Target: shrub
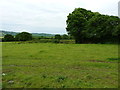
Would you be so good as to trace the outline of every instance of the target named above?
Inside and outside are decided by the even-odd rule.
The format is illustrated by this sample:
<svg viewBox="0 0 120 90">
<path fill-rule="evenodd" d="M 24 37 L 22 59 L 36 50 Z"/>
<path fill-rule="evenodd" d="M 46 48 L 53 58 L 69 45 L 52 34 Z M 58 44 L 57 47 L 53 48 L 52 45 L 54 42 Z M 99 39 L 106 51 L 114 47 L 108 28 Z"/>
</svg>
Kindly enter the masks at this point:
<svg viewBox="0 0 120 90">
<path fill-rule="evenodd" d="M 13 36 L 10 34 L 6 34 L 4 37 L 3 41 L 14 41 L 14 36 Z"/>
<path fill-rule="evenodd" d="M 17 41 L 25 41 L 32 40 L 32 34 L 31 34 L 27 32 L 23 32 L 18 34 L 17 34 L 15 38 Z"/>
<path fill-rule="evenodd" d="M 60 40 L 58 39 L 53 39 L 53 41 L 51 42 L 56 43 L 60 43 Z"/>
</svg>

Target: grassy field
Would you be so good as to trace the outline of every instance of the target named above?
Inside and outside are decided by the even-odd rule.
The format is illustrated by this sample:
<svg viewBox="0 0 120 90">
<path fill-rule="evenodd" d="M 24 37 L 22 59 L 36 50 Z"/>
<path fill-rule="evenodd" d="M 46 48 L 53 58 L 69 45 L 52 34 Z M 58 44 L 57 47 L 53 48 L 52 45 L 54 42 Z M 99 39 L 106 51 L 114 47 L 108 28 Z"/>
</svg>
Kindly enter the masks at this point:
<svg viewBox="0 0 120 90">
<path fill-rule="evenodd" d="M 3 63 L 2 61 L 3 69 L 3 88 L 117 88 L 118 86 L 118 59 L 117 61 L 118 55 L 118 45 L 110 44 L 62 44 L 42 43 L 28 43 L 24 44 L 12 43 L 5 43 L 4 41 L 3 46 Z"/>
</svg>

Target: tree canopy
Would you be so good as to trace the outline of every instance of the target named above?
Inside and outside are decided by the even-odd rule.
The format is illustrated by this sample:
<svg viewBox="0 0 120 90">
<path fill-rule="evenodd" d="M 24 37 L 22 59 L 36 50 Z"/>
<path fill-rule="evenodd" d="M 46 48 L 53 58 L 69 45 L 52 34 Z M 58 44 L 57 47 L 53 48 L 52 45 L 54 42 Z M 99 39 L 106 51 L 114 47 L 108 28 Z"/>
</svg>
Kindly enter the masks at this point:
<svg viewBox="0 0 120 90">
<path fill-rule="evenodd" d="M 69 39 L 69 36 L 65 34 L 63 34 L 62 37 L 62 39 Z"/>
<path fill-rule="evenodd" d="M 103 15 L 97 12 L 92 12 L 88 10 L 81 8 L 76 8 L 74 11 L 67 16 L 67 22 L 66 20 L 67 25 L 66 29 L 68 33 L 69 34 L 75 38 L 77 44 L 78 43 L 98 43 L 111 42 L 118 41 L 118 34 L 120 34 L 119 31 L 120 33 L 120 27 L 119 29 L 120 25 L 118 24 L 120 24 L 120 20 L 117 16 L 113 16 Z"/>
<path fill-rule="evenodd" d="M 3 41 L 14 41 L 14 36 L 13 36 L 10 34 L 6 34 L 4 37 Z"/>
<path fill-rule="evenodd" d="M 22 32 L 18 34 L 17 34 L 15 38 L 17 41 L 25 41 L 32 40 L 32 34 L 31 34 L 27 32 Z"/>
</svg>

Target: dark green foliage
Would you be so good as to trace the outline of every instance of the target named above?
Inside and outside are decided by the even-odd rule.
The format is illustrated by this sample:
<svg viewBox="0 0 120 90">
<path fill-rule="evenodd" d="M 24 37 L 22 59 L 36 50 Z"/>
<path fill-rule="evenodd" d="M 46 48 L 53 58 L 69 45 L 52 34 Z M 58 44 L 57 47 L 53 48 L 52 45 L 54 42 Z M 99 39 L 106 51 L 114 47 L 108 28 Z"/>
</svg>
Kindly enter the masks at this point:
<svg viewBox="0 0 120 90">
<path fill-rule="evenodd" d="M 41 36 L 37 39 L 45 39 L 47 37 Z"/>
<path fill-rule="evenodd" d="M 62 34 L 62 39 L 69 39 L 69 36 L 65 34 L 63 36 Z"/>
<path fill-rule="evenodd" d="M 83 42 L 83 38 L 82 31 L 85 30 L 85 26 L 87 22 L 93 15 L 94 14 L 90 11 L 88 11 L 84 9 L 80 8 L 76 8 L 73 12 L 68 15 L 67 18 L 68 18 L 66 22 L 67 22 L 67 28 L 66 29 L 68 33 L 69 34 L 73 36 L 74 36 L 74 37 L 76 41 L 76 43 L 82 43 Z"/>
<path fill-rule="evenodd" d="M 60 43 L 60 40 L 56 39 L 53 39 L 52 42 L 55 43 Z"/>
<path fill-rule="evenodd" d="M 3 41 L 14 41 L 14 36 L 10 35 L 11 34 L 6 34 L 3 39 Z"/>
<path fill-rule="evenodd" d="M 58 40 L 62 39 L 61 35 L 57 34 L 55 35 L 55 39 L 59 39 Z"/>
<path fill-rule="evenodd" d="M 119 25 L 118 24 L 120 19 L 118 17 L 112 16 L 102 15 L 98 15 L 100 16 L 95 16 L 91 18 L 88 22 L 86 30 L 86 34 L 87 34 L 86 38 L 88 38 L 92 40 L 91 42 L 99 43 L 99 42 L 103 43 L 114 42 L 118 42 L 118 39 L 117 41 L 118 37 L 117 38 L 118 34 L 119 33 L 115 33 L 115 32 L 120 30 L 115 28 Z"/>
<path fill-rule="evenodd" d="M 25 41 L 32 40 L 32 34 L 31 34 L 27 32 L 23 32 L 18 34 L 17 34 L 15 38 L 17 41 Z"/>
<path fill-rule="evenodd" d="M 60 34 L 56 34 L 53 40 L 53 43 L 59 43 L 62 38 Z"/>
<path fill-rule="evenodd" d="M 118 36 L 120 31 L 120 27 L 119 22 L 120 24 L 120 19 L 118 17 L 114 16 L 102 15 L 96 12 L 97 13 L 94 13 L 88 10 L 80 8 L 76 8 L 73 12 L 68 15 L 68 18 L 66 22 L 67 22 L 67 27 L 66 29 L 68 33 L 69 34 L 75 38 L 77 44 L 78 43 L 109 43 L 118 42 Z"/>
</svg>

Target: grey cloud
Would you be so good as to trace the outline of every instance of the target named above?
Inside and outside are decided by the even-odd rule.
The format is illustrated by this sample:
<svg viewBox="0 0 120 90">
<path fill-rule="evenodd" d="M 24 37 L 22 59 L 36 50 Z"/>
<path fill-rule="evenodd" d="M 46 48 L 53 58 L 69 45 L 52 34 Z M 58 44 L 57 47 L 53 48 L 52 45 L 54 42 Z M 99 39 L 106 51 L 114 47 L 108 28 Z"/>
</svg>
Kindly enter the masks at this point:
<svg viewBox="0 0 120 90">
<path fill-rule="evenodd" d="M 3 28 L 2 26 L 3 30 L 9 30 L 7 31 L 11 30 L 9 31 L 15 31 L 19 32 L 24 31 L 28 31 L 32 33 L 34 32 L 41 33 L 47 33 L 56 34 L 61 33 L 59 34 L 67 33 L 65 29 L 65 28 L 58 27 L 60 28 L 54 27 L 40 27 L 42 26 L 36 27 L 27 25 L 19 24 L 11 24 L 13 23 L 9 24 L 5 24 L 4 22 Z M 1 28 L 1 30 L 2 30 L 2 29 Z"/>
<path fill-rule="evenodd" d="M 66 23 L 67 15 L 73 11 L 75 7 L 76 8 L 81 7 L 81 8 L 85 8 L 92 11 L 97 12 L 99 12 L 103 14 L 116 15 L 117 17 L 117 2 L 120 0 L 114 0 L 114 3 L 113 0 L 97 0 L 99 1 L 93 0 L 62 0 L 58 2 L 54 0 L 46 0 L 48 2 L 46 2 L 43 0 L 22 0 L 1 0 L 0 7 L 0 11 L 2 12 L 0 22 L 1 20 L 2 25 L 0 28 L 1 29 L 20 31 L 23 30 L 27 30 L 31 32 L 39 32 L 60 33 L 66 33 L 65 26 L 66 28 Z M 45 2 L 40 2 L 40 1 L 44 1 Z"/>
</svg>

